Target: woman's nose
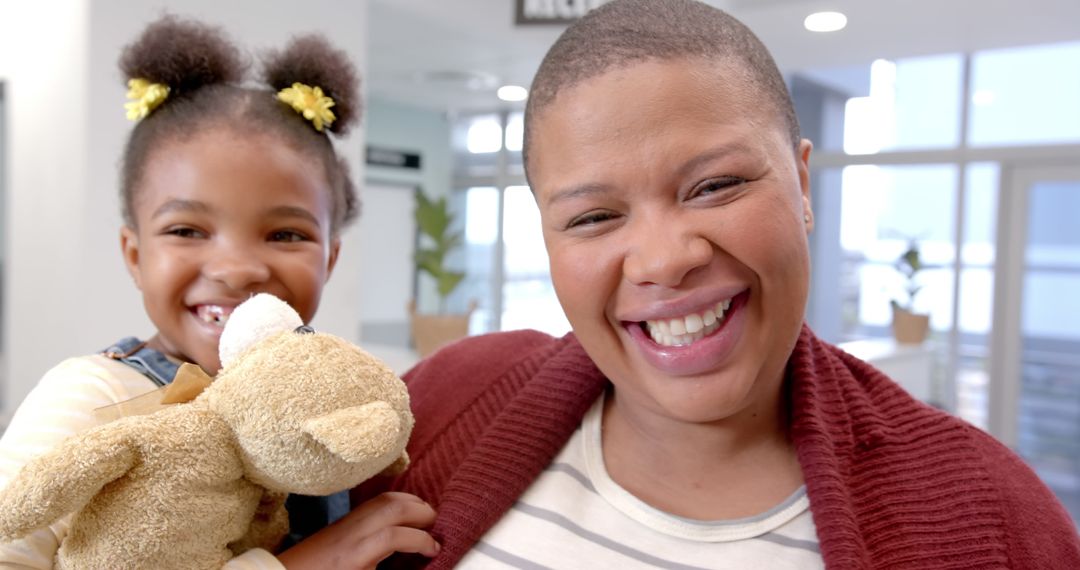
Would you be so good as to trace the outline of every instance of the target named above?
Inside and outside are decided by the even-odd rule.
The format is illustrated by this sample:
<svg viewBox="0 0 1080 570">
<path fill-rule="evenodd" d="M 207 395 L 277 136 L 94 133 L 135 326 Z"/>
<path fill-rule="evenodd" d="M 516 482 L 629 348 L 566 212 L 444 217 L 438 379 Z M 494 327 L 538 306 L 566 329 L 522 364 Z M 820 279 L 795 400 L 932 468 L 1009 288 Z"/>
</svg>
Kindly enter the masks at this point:
<svg viewBox="0 0 1080 570">
<path fill-rule="evenodd" d="M 249 289 L 253 286 L 266 282 L 270 276 L 270 268 L 261 257 L 258 252 L 249 247 L 243 247 L 236 244 L 222 244 L 209 254 L 209 258 L 204 264 L 203 273 L 207 278 L 224 284 L 231 289 L 243 291 Z"/>
<path fill-rule="evenodd" d="M 677 287 L 695 269 L 709 264 L 713 254 L 712 244 L 701 234 L 679 226 L 677 222 L 658 219 L 656 223 L 642 224 L 629 233 L 633 236 L 624 261 L 623 271 L 627 280 L 636 285 L 658 285 L 666 287 Z"/>
</svg>

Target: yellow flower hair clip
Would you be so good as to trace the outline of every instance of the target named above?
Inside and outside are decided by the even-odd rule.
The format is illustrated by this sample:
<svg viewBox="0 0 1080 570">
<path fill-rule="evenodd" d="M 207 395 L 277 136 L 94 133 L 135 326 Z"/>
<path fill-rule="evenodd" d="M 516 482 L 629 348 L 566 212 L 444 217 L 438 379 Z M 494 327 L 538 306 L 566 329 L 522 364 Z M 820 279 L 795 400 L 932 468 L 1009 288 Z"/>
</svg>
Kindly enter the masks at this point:
<svg viewBox="0 0 1080 570">
<path fill-rule="evenodd" d="M 127 98 L 133 100 L 125 104 L 127 111 L 126 117 L 135 122 L 144 118 L 168 97 L 170 90 L 169 86 L 158 83 L 152 83 L 146 79 L 129 79 Z"/>
<path fill-rule="evenodd" d="M 320 87 L 313 87 L 297 82 L 290 87 L 282 89 L 277 96 L 279 100 L 286 103 L 312 123 L 317 131 L 322 132 L 324 125 L 329 127 L 336 118 L 330 108 L 335 105 L 333 99 L 324 95 Z"/>
</svg>

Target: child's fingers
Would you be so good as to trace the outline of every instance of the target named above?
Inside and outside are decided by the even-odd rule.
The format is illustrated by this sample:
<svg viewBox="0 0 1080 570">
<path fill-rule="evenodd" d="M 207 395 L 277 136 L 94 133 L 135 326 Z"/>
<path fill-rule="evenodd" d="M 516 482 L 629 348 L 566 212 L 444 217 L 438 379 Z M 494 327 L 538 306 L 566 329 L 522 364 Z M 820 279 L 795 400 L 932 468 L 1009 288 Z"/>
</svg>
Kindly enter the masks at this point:
<svg viewBox="0 0 1080 570">
<path fill-rule="evenodd" d="M 350 526 L 350 533 L 363 538 L 388 527 L 403 526 L 417 528 L 425 528 L 434 522 L 436 514 L 432 507 L 414 495 L 402 493 L 384 493 L 359 506 L 341 520 L 341 524 Z"/>
<path fill-rule="evenodd" d="M 415 495 L 407 493 L 390 491 L 382 493 L 353 508 L 352 513 L 361 512 L 368 512 L 385 507 L 390 504 L 403 503 L 408 503 L 427 504 L 421 498 Z"/>
<path fill-rule="evenodd" d="M 397 551 L 432 556 L 438 553 L 439 546 L 433 537 L 422 529 L 432 525 L 436 514 L 432 507 L 414 495 L 402 493 L 384 493 L 358 506 L 343 518 L 278 555 L 279 561 L 290 570 L 312 568 L 371 569 L 383 559 Z"/>
<path fill-rule="evenodd" d="M 369 536 L 360 543 L 354 553 L 353 563 L 360 568 L 372 567 L 395 552 L 415 553 L 430 557 L 434 557 L 439 551 L 440 546 L 430 534 L 425 531 L 414 528 L 397 526 L 383 528 Z"/>
</svg>

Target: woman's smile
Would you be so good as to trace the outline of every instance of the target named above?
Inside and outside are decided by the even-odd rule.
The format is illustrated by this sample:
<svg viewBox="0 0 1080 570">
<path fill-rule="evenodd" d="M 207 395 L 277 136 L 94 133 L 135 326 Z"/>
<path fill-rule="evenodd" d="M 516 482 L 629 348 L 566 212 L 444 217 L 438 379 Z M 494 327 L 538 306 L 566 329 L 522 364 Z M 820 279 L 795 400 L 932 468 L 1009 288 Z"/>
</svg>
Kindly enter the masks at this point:
<svg viewBox="0 0 1080 570">
<path fill-rule="evenodd" d="M 624 327 L 637 349 L 651 366 L 673 376 L 695 375 L 721 368 L 734 351 L 744 327 L 743 309 L 747 304 L 750 295 L 748 290 L 731 298 L 727 298 L 702 311 L 691 313 L 683 317 L 623 323 Z"/>
</svg>

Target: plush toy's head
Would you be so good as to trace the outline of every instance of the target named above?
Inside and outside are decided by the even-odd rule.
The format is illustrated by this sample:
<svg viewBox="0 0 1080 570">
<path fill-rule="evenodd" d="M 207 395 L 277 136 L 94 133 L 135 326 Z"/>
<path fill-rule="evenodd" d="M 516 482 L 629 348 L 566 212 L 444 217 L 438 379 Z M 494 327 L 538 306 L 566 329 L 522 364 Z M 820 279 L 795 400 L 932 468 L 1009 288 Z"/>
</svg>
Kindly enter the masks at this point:
<svg viewBox="0 0 1080 570">
<path fill-rule="evenodd" d="M 236 434 L 247 478 L 274 491 L 313 495 L 329 494 L 354 486 L 389 467 L 404 467 L 404 449 L 413 425 L 405 384 L 379 360 L 341 338 L 304 327 L 298 315 L 289 306 L 272 295 L 261 294 L 240 305 L 230 317 L 223 332 L 219 349 L 223 366 L 213 383 L 199 398 L 229 423 Z"/>
</svg>

